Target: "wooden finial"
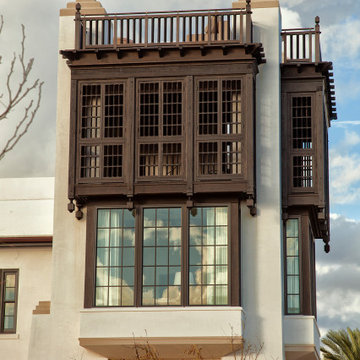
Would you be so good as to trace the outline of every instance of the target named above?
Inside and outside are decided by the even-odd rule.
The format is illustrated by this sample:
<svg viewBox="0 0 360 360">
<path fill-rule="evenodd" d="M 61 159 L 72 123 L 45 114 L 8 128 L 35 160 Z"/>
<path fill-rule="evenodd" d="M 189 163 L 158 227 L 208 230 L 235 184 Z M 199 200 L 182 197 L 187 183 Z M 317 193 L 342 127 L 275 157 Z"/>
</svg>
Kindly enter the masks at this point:
<svg viewBox="0 0 360 360">
<path fill-rule="evenodd" d="M 79 12 L 80 12 L 81 8 L 81 4 L 79 3 L 77 3 L 76 6 L 76 11 Z"/>
<path fill-rule="evenodd" d="M 315 23 L 318 24 L 320 23 L 320 18 L 321 17 L 317 16 L 315 18 Z"/>
</svg>

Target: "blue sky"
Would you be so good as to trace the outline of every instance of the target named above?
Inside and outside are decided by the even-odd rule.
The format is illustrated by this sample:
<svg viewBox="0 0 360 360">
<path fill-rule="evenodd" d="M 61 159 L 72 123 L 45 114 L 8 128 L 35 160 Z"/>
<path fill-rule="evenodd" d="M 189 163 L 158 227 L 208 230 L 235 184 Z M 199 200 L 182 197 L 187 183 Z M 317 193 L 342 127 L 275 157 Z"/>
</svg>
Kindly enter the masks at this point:
<svg viewBox="0 0 360 360">
<path fill-rule="evenodd" d="M 318 241 L 317 248 L 318 319 L 321 330 L 351 326 L 360 326 L 360 205 L 360 116 L 360 0 L 281 0 L 284 27 L 313 27 L 315 15 L 320 15 L 322 54 L 324 60 L 333 61 L 336 92 L 338 120 L 333 121 L 329 131 L 332 229 L 331 234 L 331 253 L 327 255 L 323 251 L 322 241 Z M 53 176 L 55 163 L 56 79 L 58 52 L 57 46 L 58 28 L 58 11 L 66 5 L 66 0 L 0 0 L 0 7 L 5 19 L 4 31 L 0 39 L 0 52 L 3 57 L 3 64 L 0 68 L 0 81 L 2 81 L 9 65 L 9 58 L 14 50 L 18 50 L 21 38 L 21 23 L 25 23 L 27 36 L 27 56 L 35 58 L 34 77 L 38 77 L 45 81 L 42 103 L 38 116 L 26 137 L 20 142 L 15 150 L 0 162 L 0 177 Z M 110 12 L 178 9 L 211 8 L 231 8 L 231 0 L 157 0 L 153 2 L 142 0 L 135 1 L 102 0 L 103 6 Z M 9 130 L 8 126 L 0 123 L 0 147 Z"/>
</svg>

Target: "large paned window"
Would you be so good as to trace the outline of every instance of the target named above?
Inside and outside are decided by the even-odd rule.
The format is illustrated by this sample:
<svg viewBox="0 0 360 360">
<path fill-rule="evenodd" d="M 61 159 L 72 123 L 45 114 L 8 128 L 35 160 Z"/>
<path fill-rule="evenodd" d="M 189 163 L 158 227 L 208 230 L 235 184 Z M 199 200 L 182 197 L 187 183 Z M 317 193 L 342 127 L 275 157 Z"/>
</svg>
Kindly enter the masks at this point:
<svg viewBox="0 0 360 360">
<path fill-rule="evenodd" d="M 1 298 L 1 332 L 6 333 L 14 333 L 16 330 L 17 299 L 18 294 L 18 270 L 7 270 L 3 269 L 5 270 L 0 270 L 0 274 L 1 282 L 0 286 Z"/>
<path fill-rule="evenodd" d="M 95 281 L 93 295 L 93 304 L 98 307 L 141 306 L 223 305 L 230 305 L 231 301 L 230 232 L 229 225 L 230 212 L 228 206 L 211 206 L 188 209 L 184 206 L 172 207 L 141 207 L 131 211 L 120 208 L 100 208 L 96 209 L 95 264 Z"/>
<path fill-rule="evenodd" d="M 123 177 L 124 135 L 124 107 L 125 83 L 117 83 L 103 84 L 82 84 L 80 88 L 80 108 L 78 152 L 79 156 L 78 160 L 79 164 L 78 177 L 80 181 L 91 181 L 119 178 Z"/>
<path fill-rule="evenodd" d="M 300 263 L 299 240 L 299 221 L 298 217 L 293 219 L 288 219 L 286 222 L 286 235 L 285 239 L 286 265 L 286 312 L 289 314 L 298 314 L 301 312 L 300 293 Z"/>
<path fill-rule="evenodd" d="M 295 96 L 291 98 L 291 111 L 292 133 L 292 140 L 291 144 L 293 156 L 292 161 L 293 177 L 292 182 L 293 187 L 298 188 L 308 188 L 312 187 L 314 182 L 313 173 L 314 160 L 313 149 L 312 115 L 312 96 Z"/>
<path fill-rule="evenodd" d="M 198 80 L 196 90 L 197 124 L 197 172 L 198 176 L 229 175 L 242 175 L 242 125 L 241 79 L 232 79 L 218 78 L 209 80 Z"/>
<path fill-rule="evenodd" d="M 183 131 L 183 81 L 170 81 L 140 81 L 138 84 L 138 128 L 137 132 L 138 146 L 138 175 L 140 178 L 157 176 L 164 177 L 178 177 L 182 175 L 184 170 L 184 163 L 182 159 L 182 154 L 184 150 Z"/>
</svg>

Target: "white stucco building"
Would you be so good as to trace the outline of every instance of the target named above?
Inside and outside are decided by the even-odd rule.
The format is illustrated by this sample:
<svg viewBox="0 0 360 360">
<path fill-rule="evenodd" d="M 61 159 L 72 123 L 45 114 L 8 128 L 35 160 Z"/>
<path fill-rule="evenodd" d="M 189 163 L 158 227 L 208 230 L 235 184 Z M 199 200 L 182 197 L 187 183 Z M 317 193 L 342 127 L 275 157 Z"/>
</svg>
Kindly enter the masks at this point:
<svg viewBox="0 0 360 360">
<path fill-rule="evenodd" d="M 17 358 L 30 360 L 57 359 L 134 359 L 136 344 L 154 346 L 162 359 L 181 359 L 192 345 L 198 346 L 204 359 L 231 358 L 248 344 L 265 359 L 319 359 L 319 335 L 316 318 L 314 238 L 322 238 L 329 251 L 329 221 L 327 132 L 331 120 L 335 118 L 331 63 L 321 60 L 318 18 L 313 29 L 282 30 L 278 0 L 235 1 L 232 9 L 123 14 L 108 14 L 98 1 L 89 0 L 72 3 L 60 11 L 56 164 L 53 227 L 52 264 L 47 267 L 44 293 L 35 294 L 38 299 L 51 300 L 50 312 L 33 315 L 28 351 Z M 51 274 L 51 296 L 48 288 Z M 10 337 L 17 338 L 17 329 Z"/>
</svg>

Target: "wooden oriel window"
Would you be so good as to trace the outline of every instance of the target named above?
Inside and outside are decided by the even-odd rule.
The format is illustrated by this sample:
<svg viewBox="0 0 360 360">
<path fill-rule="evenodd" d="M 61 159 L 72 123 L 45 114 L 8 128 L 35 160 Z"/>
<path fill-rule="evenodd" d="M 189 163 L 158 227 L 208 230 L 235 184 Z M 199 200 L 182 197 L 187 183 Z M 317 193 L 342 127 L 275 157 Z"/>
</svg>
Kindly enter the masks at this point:
<svg viewBox="0 0 360 360">
<path fill-rule="evenodd" d="M 313 174 L 314 164 L 313 130 L 312 127 L 312 96 L 293 96 L 291 99 L 291 115 L 292 137 L 291 141 L 292 153 L 292 186 L 295 188 L 311 188 L 314 184 L 314 178 Z"/>
<path fill-rule="evenodd" d="M 184 122 L 183 117 L 184 109 L 183 111 L 184 86 L 182 80 L 160 80 L 156 81 L 139 81 L 137 89 L 138 106 L 137 121 L 138 174 L 139 178 L 152 177 L 175 177 L 182 176 L 184 171 L 183 153 L 184 149 L 184 136 L 183 131 Z"/>
<path fill-rule="evenodd" d="M 231 79 L 219 77 L 221 78 L 198 80 L 196 84 L 196 98 L 197 124 L 196 139 L 197 175 L 200 177 L 209 176 L 242 175 L 242 122 L 241 79 Z"/>
<path fill-rule="evenodd" d="M 125 83 L 121 82 L 117 83 L 101 83 L 81 84 L 80 89 L 79 130 L 78 148 L 79 160 L 79 168 L 77 176 L 80 182 L 88 182 L 90 181 L 118 179 L 123 176 L 124 140 L 125 112 L 124 107 Z"/>
<path fill-rule="evenodd" d="M 16 331 L 17 304 L 18 298 L 18 270 L 8 270 L 4 269 L 0 271 L 0 276 L 1 282 L 0 286 L 1 306 L 1 332 L 6 333 L 15 333 Z"/>
<path fill-rule="evenodd" d="M 89 210 L 90 221 L 88 227 L 88 245 L 93 257 L 87 271 L 94 269 L 93 280 L 87 275 L 86 298 L 91 300 L 84 306 L 88 307 L 151 306 L 222 305 L 239 305 L 239 255 L 238 222 L 238 214 L 235 206 L 232 216 L 229 207 L 224 205 L 199 207 L 188 210 L 184 204 L 179 206 L 161 207 L 135 207 L 134 212 L 123 208 L 95 208 Z M 89 229 L 92 225 L 96 229 Z M 230 228 L 231 223 L 234 230 Z"/>
</svg>

